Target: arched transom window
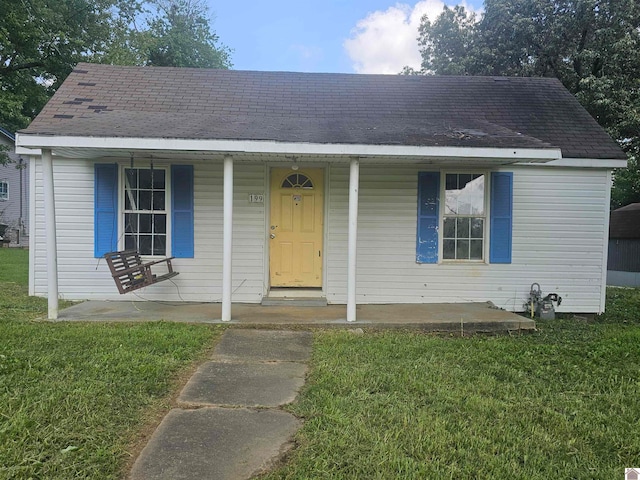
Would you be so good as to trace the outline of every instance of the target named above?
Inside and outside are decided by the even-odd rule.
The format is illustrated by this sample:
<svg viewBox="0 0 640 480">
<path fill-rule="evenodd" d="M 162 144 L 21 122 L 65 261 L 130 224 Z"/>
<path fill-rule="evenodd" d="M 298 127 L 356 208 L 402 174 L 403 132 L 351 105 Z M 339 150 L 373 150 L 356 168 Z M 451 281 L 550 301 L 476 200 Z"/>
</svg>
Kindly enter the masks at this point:
<svg viewBox="0 0 640 480">
<path fill-rule="evenodd" d="M 313 184 L 310 178 L 303 174 L 299 173 L 293 173 L 284 179 L 282 183 L 281 188 L 294 188 L 313 189 Z"/>
</svg>

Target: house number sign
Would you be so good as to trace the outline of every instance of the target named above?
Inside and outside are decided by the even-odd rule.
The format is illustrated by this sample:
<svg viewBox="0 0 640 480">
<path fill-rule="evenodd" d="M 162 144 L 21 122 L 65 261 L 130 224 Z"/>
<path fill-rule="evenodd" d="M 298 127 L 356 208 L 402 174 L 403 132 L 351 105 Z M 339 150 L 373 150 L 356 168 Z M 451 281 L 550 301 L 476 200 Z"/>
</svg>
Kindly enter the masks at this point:
<svg viewBox="0 0 640 480">
<path fill-rule="evenodd" d="M 264 203 L 264 194 L 250 194 L 249 197 L 249 203 Z"/>
</svg>

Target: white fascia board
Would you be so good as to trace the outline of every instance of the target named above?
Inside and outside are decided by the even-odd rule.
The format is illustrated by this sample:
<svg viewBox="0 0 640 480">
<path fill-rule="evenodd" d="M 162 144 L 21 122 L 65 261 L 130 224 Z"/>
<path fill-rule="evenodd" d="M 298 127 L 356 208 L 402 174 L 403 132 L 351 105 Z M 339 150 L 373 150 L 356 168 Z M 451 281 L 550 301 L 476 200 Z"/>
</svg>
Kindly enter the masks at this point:
<svg viewBox="0 0 640 480">
<path fill-rule="evenodd" d="M 264 153 L 290 155 L 328 155 L 370 157 L 397 156 L 418 157 L 508 159 L 514 161 L 543 163 L 562 158 L 560 149 L 479 148 L 460 147 L 407 146 L 385 145 L 296 143 L 265 141 L 175 139 L 157 138 L 84 137 L 74 136 L 56 136 L 19 134 L 15 143 L 21 148 L 84 148 L 99 149 L 188 151 L 232 153 Z"/>
<path fill-rule="evenodd" d="M 562 159 L 553 160 L 545 163 L 545 166 L 558 167 L 592 168 L 605 168 L 609 169 L 618 168 L 627 168 L 627 160 L 621 159 L 599 159 L 577 158 L 560 158 Z"/>
<path fill-rule="evenodd" d="M 22 134 L 16 133 L 15 138 L 15 153 L 19 155 L 41 155 L 41 148 L 30 148 L 24 147 L 19 144 L 19 141 Z"/>
</svg>

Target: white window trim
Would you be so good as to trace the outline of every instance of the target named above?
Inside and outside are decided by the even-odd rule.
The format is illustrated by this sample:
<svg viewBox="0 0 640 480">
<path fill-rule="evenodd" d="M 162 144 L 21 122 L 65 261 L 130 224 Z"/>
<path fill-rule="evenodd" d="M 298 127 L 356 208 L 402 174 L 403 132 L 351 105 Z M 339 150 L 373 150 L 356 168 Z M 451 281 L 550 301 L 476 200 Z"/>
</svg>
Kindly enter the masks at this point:
<svg viewBox="0 0 640 480">
<path fill-rule="evenodd" d="M 490 227 L 490 212 L 491 172 L 486 170 L 469 168 L 467 169 L 462 169 L 440 170 L 440 177 L 439 207 L 438 224 L 438 264 L 453 265 L 489 265 Z M 444 259 L 444 227 L 445 207 L 446 185 L 446 174 L 477 174 L 484 175 L 484 215 L 483 260 L 461 259 Z"/>
<path fill-rule="evenodd" d="M 0 180 L 0 185 L 4 184 L 6 187 L 6 196 L 2 196 L 1 192 L 0 194 L 0 201 L 8 201 L 9 199 L 10 192 L 9 191 L 9 182 L 6 180 Z"/>
<path fill-rule="evenodd" d="M 165 211 L 167 216 L 166 231 L 166 250 L 165 255 L 143 255 L 144 258 L 155 259 L 170 257 L 172 256 L 172 240 L 171 242 L 172 230 L 171 221 L 172 215 L 171 168 L 167 163 L 153 164 L 153 170 L 165 170 Z M 132 168 L 130 164 L 119 164 L 118 194 L 118 250 L 124 250 L 125 246 L 125 228 L 124 224 L 125 210 L 124 198 L 125 188 L 125 169 Z M 144 165 L 139 161 L 132 167 L 138 169 L 149 169 L 151 165 Z"/>
</svg>

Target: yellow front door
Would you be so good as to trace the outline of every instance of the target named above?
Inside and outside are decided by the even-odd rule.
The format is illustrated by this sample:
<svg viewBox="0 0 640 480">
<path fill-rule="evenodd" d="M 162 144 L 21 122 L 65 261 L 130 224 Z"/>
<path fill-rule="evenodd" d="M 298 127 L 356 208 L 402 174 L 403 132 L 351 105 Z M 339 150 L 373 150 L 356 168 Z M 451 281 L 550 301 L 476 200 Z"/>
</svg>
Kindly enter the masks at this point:
<svg viewBox="0 0 640 480">
<path fill-rule="evenodd" d="M 322 287 L 323 202 L 323 179 L 324 173 L 322 169 L 301 169 L 295 171 L 290 169 L 272 169 L 271 182 L 270 265 L 270 279 L 272 287 Z"/>
</svg>

